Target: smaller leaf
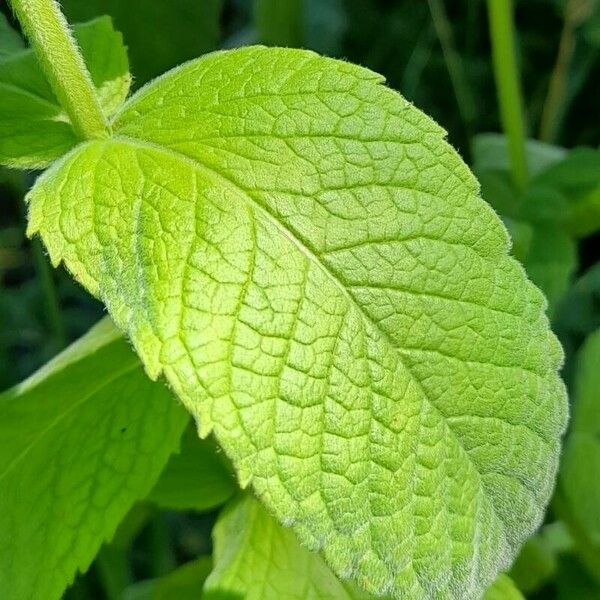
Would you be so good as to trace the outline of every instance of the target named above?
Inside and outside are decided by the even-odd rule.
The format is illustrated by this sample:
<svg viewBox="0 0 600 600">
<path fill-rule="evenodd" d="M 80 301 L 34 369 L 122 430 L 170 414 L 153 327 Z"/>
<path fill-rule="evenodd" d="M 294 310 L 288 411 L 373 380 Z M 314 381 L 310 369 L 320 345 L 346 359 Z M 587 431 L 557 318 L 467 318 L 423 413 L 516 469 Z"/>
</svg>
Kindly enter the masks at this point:
<svg viewBox="0 0 600 600">
<path fill-rule="evenodd" d="M 78 141 L 77 136 L 45 78 L 32 50 L 23 50 L 0 60 L 0 164 L 21 168 L 43 168 L 72 148 Z M 130 79 L 126 52 L 121 35 L 114 30 L 109 17 L 102 17 L 85 24 L 75 25 L 73 31 L 98 92 L 105 113 L 110 116 L 121 106 L 129 91 Z"/>
<path fill-rule="evenodd" d="M 550 579 L 556 571 L 557 565 L 556 555 L 543 538 L 542 536 L 536 535 L 526 542 L 511 569 L 510 576 L 521 591 L 525 593 L 531 593 L 536 591 Z"/>
<path fill-rule="evenodd" d="M 600 543 L 600 467 L 600 330 L 598 330 L 587 339 L 580 352 L 578 359 L 578 368 L 575 383 L 575 399 L 571 429 L 565 448 L 560 474 L 561 486 L 573 517 L 595 545 Z"/>
<path fill-rule="evenodd" d="M 512 580 L 506 574 L 501 574 L 490 588 L 485 593 L 483 600 L 524 600 L 524 597 L 517 588 Z"/>
<path fill-rule="evenodd" d="M 59 598 L 78 570 L 85 572 L 103 542 L 112 537 L 119 523 L 135 501 L 145 496 L 156 481 L 170 454 L 177 445 L 189 417 L 164 386 L 150 381 L 129 344 L 106 318 L 87 334 L 26 381 L 0 395 L 0 540 L 0 597 L 15 600 L 38 598 L 49 600 Z"/>
<path fill-rule="evenodd" d="M 218 45 L 220 34 L 220 16 L 224 0 L 178 0 L 174 2 L 151 0 L 61 0 L 61 7 L 70 22 L 85 21 L 101 14 L 108 14 L 113 18 L 115 25 L 123 34 L 129 49 L 131 69 L 136 84 L 142 84 L 181 63 L 216 49 Z"/>
<path fill-rule="evenodd" d="M 561 328 L 573 333 L 586 336 L 600 327 L 600 263 L 597 263 L 586 271 L 570 288 L 560 305 L 557 320 Z"/>
<path fill-rule="evenodd" d="M 24 48 L 24 42 L 20 35 L 11 27 L 6 18 L 1 12 L 0 15 L 0 60 L 4 59 L 12 54 L 21 50 Z"/>
<path fill-rule="evenodd" d="M 539 185 L 551 187 L 564 195 L 568 203 L 569 209 L 567 213 L 567 228 L 573 234 L 579 237 L 585 237 L 600 229 L 600 150 L 588 148 L 576 148 L 562 161 L 554 165 L 539 176 L 533 183 Z"/>
<path fill-rule="evenodd" d="M 165 576 L 158 579 L 143 581 L 130 586 L 123 593 L 123 600 L 198 600 L 201 596 L 203 584 L 210 572 L 212 565 L 211 558 L 203 556 L 178 568 Z"/>
<path fill-rule="evenodd" d="M 339 581 L 318 554 L 309 551 L 300 545 L 292 531 L 279 525 L 259 502 L 248 494 L 237 499 L 225 508 L 213 530 L 215 567 L 205 583 L 203 599 L 212 600 L 224 598 L 243 598 L 247 600 L 304 600 L 308 598 L 317 598 L 325 600 L 366 600 L 372 597 L 351 584 Z"/>
<path fill-rule="evenodd" d="M 206 511 L 225 503 L 236 492 L 237 486 L 234 476 L 227 467 L 223 453 L 219 454 L 218 445 L 211 439 L 200 440 L 195 429 L 191 424 L 183 435 L 179 454 L 174 454 L 170 459 L 158 482 L 146 499 L 165 509 Z"/>
<path fill-rule="evenodd" d="M 547 223 L 537 227 L 534 227 L 528 251 L 524 261 L 525 268 L 530 278 L 545 294 L 548 300 L 549 308 L 549 315 L 553 314 L 559 302 L 567 290 L 571 279 L 577 267 L 577 251 L 575 241 L 559 227 Z"/>
<path fill-rule="evenodd" d="M 476 173 L 483 171 L 510 171 L 510 164 L 507 139 L 504 135 L 492 133 L 477 134 L 473 139 L 472 150 L 474 161 L 473 167 Z M 561 161 L 566 155 L 567 151 L 563 148 L 528 138 L 526 142 L 526 152 L 529 170 L 531 175 L 535 175 L 546 169 L 557 162 Z"/>
</svg>

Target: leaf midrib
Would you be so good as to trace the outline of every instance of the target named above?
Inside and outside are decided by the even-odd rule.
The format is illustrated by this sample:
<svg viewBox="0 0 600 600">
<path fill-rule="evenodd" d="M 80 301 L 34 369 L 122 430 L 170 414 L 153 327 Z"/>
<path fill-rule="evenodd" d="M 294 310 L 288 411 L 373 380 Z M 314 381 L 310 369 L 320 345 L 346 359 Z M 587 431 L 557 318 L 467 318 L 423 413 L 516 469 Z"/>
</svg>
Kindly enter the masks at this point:
<svg viewBox="0 0 600 600">
<path fill-rule="evenodd" d="M 480 490 L 488 500 L 501 526 L 506 542 L 510 545 L 504 525 L 504 521 L 496 510 L 493 500 L 488 495 L 481 479 L 482 474 L 458 436 L 451 427 L 446 417 L 432 401 L 427 394 L 421 382 L 412 372 L 406 363 L 402 355 L 403 349 L 394 342 L 386 331 L 382 330 L 369 314 L 353 298 L 337 275 L 327 268 L 318 256 L 282 224 L 274 214 L 252 197 L 248 191 L 240 187 L 233 181 L 213 168 L 206 165 L 198 160 L 178 151 L 160 144 L 139 138 L 120 134 L 115 134 L 107 143 L 115 141 L 141 149 L 146 149 L 160 152 L 185 163 L 217 180 L 224 186 L 233 191 L 262 215 L 311 262 L 316 266 L 333 282 L 343 295 L 358 312 L 364 320 L 370 323 L 383 337 L 398 356 L 398 360 L 422 394 L 427 403 L 440 417 L 445 427 L 457 443 L 478 477 Z"/>
</svg>

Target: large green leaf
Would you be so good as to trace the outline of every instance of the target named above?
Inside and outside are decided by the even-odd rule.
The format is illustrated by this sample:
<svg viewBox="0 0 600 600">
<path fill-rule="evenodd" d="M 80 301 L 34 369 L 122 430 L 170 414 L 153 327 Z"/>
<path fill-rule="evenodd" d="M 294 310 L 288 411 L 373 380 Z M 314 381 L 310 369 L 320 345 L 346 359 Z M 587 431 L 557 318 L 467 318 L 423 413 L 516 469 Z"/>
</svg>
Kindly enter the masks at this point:
<svg viewBox="0 0 600 600">
<path fill-rule="evenodd" d="M 560 479 L 565 496 L 573 516 L 594 544 L 600 545 L 600 368 L 600 329 L 588 338 L 579 355 L 578 366 L 575 385 L 575 405 L 572 424 L 561 467 Z"/>
<path fill-rule="evenodd" d="M 86 335 L 26 381 L 0 396 L 0 591 L 0 597 L 15 600 L 38 598 L 48 600 L 59 598 L 78 570 L 86 570 L 103 541 L 111 538 L 119 522 L 136 500 L 144 497 L 157 479 L 171 452 L 175 450 L 188 417 L 166 389 L 147 378 L 137 357 L 109 320 L 104 320 Z"/>
<path fill-rule="evenodd" d="M 214 545 L 214 569 L 205 582 L 203 596 L 205 600 L 228 598 L 250 600 L 304 600 L 308 598 L 319 600 L 356 600 L 373 598 L 351 585 L 342 583 L 336 578 L 320 556 L 303 548 L 289 529 L 285 529 L 272 518 L 257 500 L 247 495 L 226 506 L 213 531 Z"/>
<path fill-rule="evenodd" d="M 220 16 L 223 0 L 173 0 L 169 1 L 145 0 L 61 0 L 61 6 L 70 21 L 84 21 L 99 15 L 107 14 L 114 18 L 116 26 L 124 35 L 130 54 L 131 68 L 135 83 L 140 84 L 185 61 L 217 48 L 220 35 Z"/>
<path fill-rule="evenodd" d="M 493 211 L 479 199 L 477 184 L 438 126 L 390 89 L 372 71 L 303 51 L 254 47 L 213 54 L 177 69 L 139 92 L 115 119 L 113 139 L 86 143 L 47 170 L 30 194 L 30 234 L 41 233 L 55 265 L 62 260 L 80 282 L 106 303 L 116 322 L 127 331 L 151 376 L 163 374 L 199 423 L 202 436 L 212 431 L 234 463 L 242 485 L 252 484 L 267 507 L 311 549 L 320 549 L 338 576 L 355 578 L 371 592 L 419 597 L 481 593 L 501 569 L 507 568 L 521 543 L 539 524 L 552 487 L 566 412 L 565 392 L 556 372 L 563 355 L 544 314 L 545 300 L 508 253 L 507 233 Z"/>
<path fill-rule="evenodd" d="M 9 55 L 0 61 L 0 164 L 22 168 L 43 168 L 77 144 L 77 137 L 44 76 L 32 50 L 24 50 Z M 130 81 L 126 51 L 120 34 L 114 30 L 109 17 L 102 17 L 88 23 L 74 26 L 73 31 L 98 92 L 101 103 L 106 114 L 110 115 L 120 106 L 128 94 Z"/>
</svg>

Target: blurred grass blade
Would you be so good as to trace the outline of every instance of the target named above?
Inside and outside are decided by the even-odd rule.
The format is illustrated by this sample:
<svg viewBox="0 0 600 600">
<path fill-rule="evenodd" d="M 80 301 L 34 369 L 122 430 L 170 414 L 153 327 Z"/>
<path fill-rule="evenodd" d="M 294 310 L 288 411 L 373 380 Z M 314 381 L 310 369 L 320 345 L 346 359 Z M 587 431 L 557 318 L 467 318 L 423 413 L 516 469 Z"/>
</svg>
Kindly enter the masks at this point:
<svg viewBox="0 0 600 600">
<path fill-rule="evenodd" d="M 508 138 L 511 163 L 512 175 L 516 186 L 521 189 L 525 188 L 528 180 L 528 170 L 525 149 L 525 131 L 522 96 L 516 60 L 515 49 L 512 0 L 488 0 L 488 7 L 492 48 L 492 54 L 500 114 L 504 131 Z"/>
</svg>

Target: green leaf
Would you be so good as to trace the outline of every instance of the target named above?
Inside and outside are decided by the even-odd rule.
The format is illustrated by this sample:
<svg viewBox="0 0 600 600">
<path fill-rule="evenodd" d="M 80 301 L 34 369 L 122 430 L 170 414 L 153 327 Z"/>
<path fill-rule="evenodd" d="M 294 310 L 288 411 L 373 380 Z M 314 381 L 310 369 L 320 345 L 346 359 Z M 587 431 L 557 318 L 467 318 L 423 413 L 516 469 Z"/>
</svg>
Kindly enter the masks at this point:
<svg viewBox="0 0 600 600">
<path fill-rule="evenodd" d="M 594 544 L 600 545 L 600 469 L 600 329 L 588 338 L 579 355 L 575 387 L 575 399 L 572 423 L 561 466 L 560 479 L 565 496 L 573 516 Z"/>
<path fill-rule="evenodd" d="M 118 524 L 134 502 L 148 493 L 178 442 L 188 417 L 165 388 L 148 380 L 138 359 L 107 318 L 29 379 L 0 396 L 0 540 L 0 597 L 17 600 L 35 598 L 58 599 L 78 570 L 87 569 L 103 541 L 111 538 Z"/>
<path fill-rule="evenodd" d="M 557 560 L 555 554 L 540 536 L 535 536 L 526 542 L 511 569 L 510 576 L 521 591 L 525 593 L 530 593 L 540 590 L 538 589 L 548 582 L 555 572 L 557 567 Z"/>
<path fill-rule="evenodd" d="M 566 158 L 540 174 L 532 183 L 532 187 L 551 189 L 555 193 L 561 194 L 566 207 L 563 218 L 569 231 L 576 236 L 585 237 L 600 229 L 600 150 L 588 148 L 576 148 L 570 152 Z"/>
<path fill-rule="evenodd" d="M 47 170 L 30 194 L 30 234 L 41 233 L 55 265 L 62 261 L 86 288 L 105 302 L 117 323 L 126 329 L 151 376 L 163 374 L 198 422 L 203 437 L 212 431 L 233 462 L 242 485 L 250 484 L 280 522 L 292 526 L 306 547 L 319 549 L 340 578 L 355 578 L 371 592 L 416 598 L 455 593 L 478 595 L 512 561 L 521 543 L 540 523 L 552 486 L 566 414 L 565 390 L 556 372 L 563 353 L 548 327 L 543 296 L 525 277 L 521 266 L 508 255 L 508 234 L 492 210 L 479 199 L 477 183 L 436 124 L 383 84 L 381 77 L 365 69 L 304 51 L 255 47 L 209 55 L 171 72 L 137 94 L 114 120 L 114 139 L 86 143 Z"/>
<path fill-rule="evenodd" d="M 0 12 L 0 61 L 4 59 L 12 54 L 21 50 L 24 48 L 24 44 L 23 40 L 17 32 L 12 28 L 4 15 Z"/>
<path fill-rule="evenodd" d="M 561 303 L 557 317 L 561 327 L 571 332 L 586 336 L 600 327 L 600 262 L 588 269 L 571 287 Z"/>
<path fill-rule="evenodd" d="M 557 581 L 557 600 L 600 600 L 600 584 L 592 578 L 574 556 L 565 556 L 560 560 Z"/>
<path fill-rule="evenodd" d="M 132 73 L 136 84 L 142 84 L 181 63 L 217 48 L 220 36 L 220 17 L 224 0 L 174 0 L 170 2 L 151 0 L 61 0 L 61 7 L 69 21 L 74 22 L 87 20 L 98 15 L 107 14 L 113 18 L 116 26 L 123 34 L 128 46 Z"/>
<path fill-rule="evenodd" d="M 0 61 L 0 164 L 22 168 L 43 168 L 78 143 L 76 135 L 52 91 L 45 79 L 32 50 L 23 50 Z M 120 34 L 114 30 L 109 17 L 102 17 L 88 23 L 74 26 L 73 31 L 98 92 L 103 108 L 109 116 L 124 102 L 129 90 L 130 80 L 126 51 Z"/>
<path fill-rule="evenodd" d="M 524 263 L 525 268 L 531 280 L 543 290 L 547 297 L 550 309 L 550 314 L 554 314 L 557 306 L 563 297 L 576 270 L 578 261 L 577 254 L 577 245 L 570 235 L 551 223 L 546 223 L 532 228 L 532 233 Z"/>
<path fill-rule="evenodd" d="M 491 587 L 486 592 L 482 600 L 524 600 L 524 597 L 510 578 L 506 574 L 501 574 Z"/>
<path fill-rule="evenodd" d="M 320 556 L 303 548 L 291 530 L 283 528 L 271 517 L 260 503 L 248 494 L 233 502 L 225 508 L 213 530 L 214 548 L 214 568 L 205 583 L 203 599 L 208 600 L 224 598 L 236 598 L 248 600 L 304 600 L 308 598 L 327 600 L 356 600 L 373 598 L 351 585 L 342 583 L 336 578 Z"/>
<path fill-rule="evenodd" d="M 474 136 L 472 144 L 473 164 L 474 171 L 478 174 L 483 171 L 510 171 L 510 164 L 507 139 L 504 135 L 492 133 L 484 133 Z M 543 171 L 552 165 L 562 160 L 566 156 L 567 152 L 564 148 L 528 138 L 526 142 L 526 151 L 529 173 L 533 176 Z"/>
<path fill-rule="evenodd" d="M 207 511 L 225 503 L 235 492 L 237 487 L 234 477 L 225 464 L 223 458 L 219 456 L 217 447 L 213 439 L 199 440 L 195 427 L 189 426 L 182 438 L 180 453 L 171 457 L 159 480 L 147 498 L 147 500 L 167 509 Z"/>
<path fill-rule="evenodd" d="M 212 568 L 212 562 L 210 557 L 200 557 L 200 558 L 185 564 L 172 572 L 158 579 L 143 581 L 130 586 L 123 592 L 123 600 L 197 600 L 201 597 L 203 585 Z"/>
</svg>

